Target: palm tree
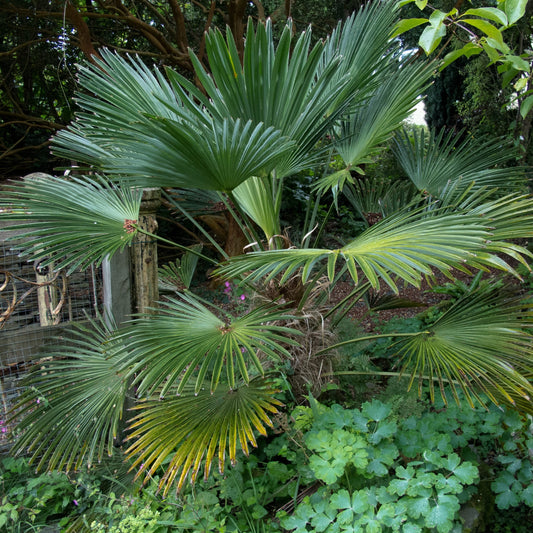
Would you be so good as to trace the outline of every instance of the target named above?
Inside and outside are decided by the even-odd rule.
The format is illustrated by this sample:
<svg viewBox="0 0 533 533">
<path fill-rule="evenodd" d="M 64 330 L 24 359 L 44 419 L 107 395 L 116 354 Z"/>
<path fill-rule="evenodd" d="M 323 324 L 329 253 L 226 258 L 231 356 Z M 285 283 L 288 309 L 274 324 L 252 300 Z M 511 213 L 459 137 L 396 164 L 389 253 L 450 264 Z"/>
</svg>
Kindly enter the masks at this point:
<svg viewBox="0 0 533 533">
<path fill-rule="evenodd" d="M 257 287 L 276 286 L 276 296 L 237 316 L 216 309 L 187 289 L 160 304 L 157 315 L 137 316 L 125 330 L 113 331 L 101 326 L 75 328 L 71 341 L 50 349 L 50 358 L 32 372 L 17 410 L 23 415 L 15 451 L 30 451 L 41 468 L 78 468 L 112 453 L 127 394 L 135 394 L 136 404 L 129 431 L 128 453 L 140 477 L 151 476 L 164 464 L 161 487 L 165 492 L 202 472 L 208 477 L 215 455 L 222 471 L 227 457 L 234 463 L 239 448 L 246 452 L 272 423 L 269 415 L 279 408 L 277 376 L 269 371 L 301 344 L 297 324 L 312 298 L 347 274 L 357 295 L 384 284 L 397 293 L 399 282 L 417 285 L 434 271 L 496 268 L 515 274 L 508 258 L 527 264 L 530 253 L 511 240 L 530 235 L 533 228 L 533 201 L 516 188 L 504 196 L 493 191 L 462 189 L 460 199 L 438 207 L 420 198 L 333 250 L 311 246 L 315 221 L 312 211 L 300 246 L 286 243 L 279 217 L 282 194 L 296 172 L 315 166 L 325 169 L 334 151 L 345 168 L 317 179 L 315 203 L 331 190 L 335 198 L 356 179 L 353 173 L 392 136 L 416 104 L 432 73 L 432 65 L 414 62 L 390 39 L 397 14 L 388 2 L 375 2 L 339 25 L 328 40 L 311 46 L 311 30 L 294 37 L 288 25 L 276 45 L 270 23 L 248 26 L 242 65 L 232 36 L 210 31 L 206 43 L 210 72 L 190 53 L 202 91 L 176 72 L 151 70 L 138 59 L 103 53 L 101 61 L 80 67 L 80 107 L 75 123 L 54 138 L 54 151 L 79 162 L 92 172 L 85 177 L 26 181 L 12 184 L 0 204 L 3 219 L 18 220 L 26 233 L 26 255 L 68 270 L 97 261 L 129 244 L 138 231 L 139 190 L 146 186 L 212 191 L 234 214 L 251 241 L 247 252 L 219 264 L 218 275 Z M 425 331 L 406 337 L 398 352 L 403 372 L 412 374 L 410 382 L 437 383 L 441 391 L 462 389 L 471 401 L 483 394 L 531 413 L 530 305 L 515 300 L 488 296 L 462 301 Z M 297 296 L 279 299 L 282 288 L 297 284 Z M 43 408 L 35 409 L 36 398 L 43 398 Z"/>
</svg>

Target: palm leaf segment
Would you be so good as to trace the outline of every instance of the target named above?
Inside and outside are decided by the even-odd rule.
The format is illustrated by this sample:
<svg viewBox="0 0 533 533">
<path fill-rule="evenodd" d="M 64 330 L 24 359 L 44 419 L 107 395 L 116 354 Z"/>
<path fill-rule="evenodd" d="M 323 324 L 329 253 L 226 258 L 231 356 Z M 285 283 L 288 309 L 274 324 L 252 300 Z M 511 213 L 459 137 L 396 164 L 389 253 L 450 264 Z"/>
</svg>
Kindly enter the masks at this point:
<svg viewBox="0 0 533 533">
<path fill-rule="evenodd" d="M 273 384 L 262 378 L 255 378 L 247 384 L 241 383 L 232 389 L 223 384 L 214 392 L 202 390 L 196 394 L 186 390 L 181 396 L 163 400 L 142 402 L 139 407 L 140 413 L 135 417 L 130 438 L 135 440 L 126 453 L 137 456 L 134 467 L 140 467 L 137 476 L 146 475 L 146 479 L 150 478 L 159 466 L 171 456 L 171 460 L 159 484 L 166 495 L 178 477 L 177 490 L 182 487 L 190 470 L 193 483 L 204 463 L 204 478 L 209 475 L 214 456 L 218 457 L 219 470 L 223 472 L 227 451 L 232 464 L 236 459 L 237 444 L 248 455 L 248 443 L 256 447 L 254 429 L 265 436 L 267 426 L 273 427 L 268 413 L 275 413 L 281 403 L 272 396 L 277 391 Z"/>
<path fill-rule="evenodd" d="M 124 376 L 119 373 L 115 364 L 124 349 L 123 344 L 111 339 L 109 331 L 103 326 L 94 323 L 90 328 L 75 325 L 59 346 L 48 347 L 50 359 L 36 366 L 25 380 L 26 389 L 14 409 L 15 417 L 21 420 L 18 426 L 22 431 L 21 436 L 15 440 L 13 451 L 19 453 L 32 453 L 32 459 L 41 469 L 45 464 L 48 469 L 78 469 L 85 464 L 90 465 L 102 459 L 105 454 L 111 455 L 118 435 L 119 424 L 122 417 L 126 386 Z"/>
<path fill-rule="evenodd" d="M 428 330 L 398 344 L 397 348 L 403 372 L 411 373 L 411 385 L 418 376 L 421 382 L 429 379 L 431 396 L 434 397 L 434 382 L 438 383 L 445 401 L 445 384 L 450 387 L 454 396 L 458 402 L 457 388 L 462 389 L 471 404 L 474 397 L 480 399 L 479 392 L 485 393 L 495 404 L 504 403 L 528 412 L 532 411 L 533 386 L 529 378 L 533 377 L 533 364 L 531 358 L 531 333 L 527 330 L 533 326 L 532 304 L 515 297 L 511 297 L 502 292 L 486 291 L 469 294 L 459 300 L 432 325 Z"/>
<path fill-rule="evenodd" d="M 78 267 L 85 268 L 94 262 L 98 265 L 107 254 L 112 254 L 130 244 L 135 237 L 136 232 L 135 227 L 138 217 L 142 191 L 128 188 L 119 188 L 100 176 L 86 177 L 82 180 L 75 178 L 58 178 L 49 176 L 40 178 L 32 178 L 11 184 L 0 201 L 1 215 L 3 220 L 22 221 L 9 228 L 25 230 L 22 256 L 41 259 L 43 266 L 53 262 L 56 269 L 67 268 L 70 273 Z"/>
<path fill-rule="evenodd" d="M 290 356 L 283 346 L 296 342 L 286 338 L 288 333 L 294 333 L 292 329 L 274 324 L 279 321 L 286 320 L 287 316 L 271 308 L 259 307 L 238 318 L 227 316 L 224 321 L 191 296 L 183 295 L 180 300 L 173 299 L 161 304 L 159 316 L 136 319 L 134 327 L 123 335 L 131 351 L 124 363 L 134 377 L 139 395 L 153 394 L 157 389 L 162 397 L 170 391 L 182 392 L 190 380 L 195 380 L 194 392 L 199 393 L 209 379 L 211 392 L 216 391 L 224 367 L 226 374 L 222 379 L 232 388 L 240 381 L 250 383 L 249 369 L 250 365 L 256 374 L 263 374 L 263 368 L 258 353 L 278 361 L 281 355 Z"/>
<path fill-rule="evenodd" d="M 427 216 L 421 210 L 412 212 L 407 211 L 394 215 L 371 227 L 347 245 L 337 250 L 315 249 L 292 249 L 251 253 L 233 258 L 217 271 L 222 275 L 231 278 L 243 275 L 254 281 L 266 276 L 267 281 L 281 273 L 280 284 L 296 272 L 300 272 L 304 282 L 308 280 L 316 266 L 326 268 L 329 279 L 334 280 L 338 258 L 343 258 L 347 268 L 354 281 L 358 284 L 360 272 L 368 279 L 374 288 L 379 288 L 381 279 L 397 294 L 396 277 L 418 287 L 423 275 L 430 275 L 432 267 L 447 273 L 452 267 L 464 270 L 465 264 L 481 269 L 489 266 L 515 272 L 506 262 L 490 251 L 497 251 L 521 259 L 523 255 L 530 255 L 525 249 L 500 241 L 489 242 L 491 221 L 481 217 L 456 213 Z M 532 201 L 523 199 L 527 204 L 527 218 L 531 225 Z"/>
<path fill-rule="evenodd" d="M 408 65 L 403 65 L 396 61 L 391 61 L 387 72 L 389 76 L 372 95 L 348 120 L 342 121 L 339 136 L 341 140 L 335 145 L 345 164 L 354 166 L 363 163 L 389 139 L 393 133 L 410 114 L 420 98 L 420 94 L 432 73 L 430 66 L 422 64 Z"/>
</svg>

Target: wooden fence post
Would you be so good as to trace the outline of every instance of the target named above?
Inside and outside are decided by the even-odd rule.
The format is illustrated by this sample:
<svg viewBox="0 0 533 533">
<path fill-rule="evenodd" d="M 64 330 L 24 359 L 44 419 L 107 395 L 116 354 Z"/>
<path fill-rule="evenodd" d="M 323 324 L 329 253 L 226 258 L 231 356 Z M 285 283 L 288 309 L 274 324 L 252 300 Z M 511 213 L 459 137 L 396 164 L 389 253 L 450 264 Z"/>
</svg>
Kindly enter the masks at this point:
<svg viewBox="0 0 533 533">
<path fill-rule="evenodd" d="M 137 312 L 143 313 L 150 312 L 149 308 L 155 307 L 159 298 L 158 283 L 158 267 L 157 244 L 154 238 L 139 232 L 136 239 L 132 244 L 132 264 L 134 308 Z M 144 230 L 154 234 L 157 230 L 156 212 L 161 203 L 161 190 L 157 188 L 146 188 L 143 192 L 139 215 L 138 226 Z"/>
</svg>

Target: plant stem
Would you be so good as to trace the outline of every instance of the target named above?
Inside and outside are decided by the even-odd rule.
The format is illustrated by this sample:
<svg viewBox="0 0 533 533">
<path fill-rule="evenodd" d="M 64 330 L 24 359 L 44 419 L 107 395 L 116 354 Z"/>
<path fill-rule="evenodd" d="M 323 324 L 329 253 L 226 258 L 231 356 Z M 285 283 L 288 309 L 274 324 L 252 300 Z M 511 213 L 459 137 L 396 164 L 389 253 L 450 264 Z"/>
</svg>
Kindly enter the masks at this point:
<svg viewBox="0 0 533 533">
<path fill-rule="evenodd" d="M 228 259 L 228 256 L 221 246 L 213 238 L 195 219 L 176 202 L 173 199 L 163 188 L 163 193 L 168 201 L 199 230 L 208 240 L 215 248 L 221 255 L 224 259 Z"/>
<path fill-rule="evenodd" d="M 409 378 L 413 377 L 409 374 L 405 374 L 401 372 L 379 371 L 341 371 L 339 372 L 331 372 L 322 374 L 325 376 L 352 375 L 370 375 L 387 376 L 391 376 L 401 378 Z M 446 378 L 425 376 L 419 376 L 420 379 L 424 379 L 429 380 L 440 382 L 441 381 L 460 385 L 459 381 Z"/>
<path fill-rule="evenodd" d="M 260 250 L 264 250 L 261 240 L 254 227 L 253 228 L 254 221 L 252 220 L 248 227 L 243 223 L 248 217 L 237 201 L 233 193 L 229 191 L 226 194 L 227 198 L 221 195 L 222 200 L 229 212 L 234 218 L 250 242 L 250 244 L 256 244 Z M 235 209 L 232 209 L 234 205 Z"/>
<path fill-rule="evenodd" d="M 172 246 L 182 250 L 187 251 L 213 264 L 217 265 L 220 263 L 216 260 L 206 256 L 200 252 L 191 248 L 174 242 L 143 229 L 138 226 L 134 226 L 138 232 L 151 237 L 162 242 L 164 242 Z"/>
<path fill-rule="evenodd" d="M 342 346 L 352 344 L 363 341 L 370 340 L 374 340 L 379 338 L 396 337 L 412 337 L 417 336 L 423 334 L 429 334 L 429 331 L 421 331 L 423 332 L 405 333 L 390 333 L 373 335 L 352 339 L 335 344 L 321 350 L 314 355 L 320 355 L 327 352 Z"/>
</svg>

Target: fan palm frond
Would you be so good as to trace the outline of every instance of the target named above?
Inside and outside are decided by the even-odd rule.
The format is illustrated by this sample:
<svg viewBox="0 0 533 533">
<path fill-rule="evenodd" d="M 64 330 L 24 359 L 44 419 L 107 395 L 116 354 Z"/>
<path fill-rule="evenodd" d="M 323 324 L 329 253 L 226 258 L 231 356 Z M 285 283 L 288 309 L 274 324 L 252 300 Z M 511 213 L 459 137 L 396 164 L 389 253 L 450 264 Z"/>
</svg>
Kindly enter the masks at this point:
<svg viewBox="0 0 533 533">
<path fill-rule="evenodd" d="M 506 262 L 494 254 L 489 253 L 487 241 L 491 238 L 489 221 L 484 221 L 481 217 L 461 214 L 443 214 L 427 217 L 422 209 L 414 211 L 405 211 L 389 217 L 369 228 L 347 245 L 337 250 L 317 249 L 294 249 L 254 252 L 234 258 L 218 269 L 218 273 L 229 278 L 246 275 L 246 279 L 255 281 L 265 277 L 267 282 L 282 272 L 280 284 L 301 269 L 302 281 L 306 283 L 315 267 L 325 265 L 331 282 L 334 278 L 336 265 L 339 258 L 343 258 L 347 268 L 356 284 L 359 280 L 358 270 L 369 280 L 373 288 L 379 288 L 382 279 L 395 293 L 399 293 L 394 277 L 418 287 L 423 275 L 430 275 L 432 267 L 447 273 L 452 267 L 464 269 L 465 263 L 479 269 L 490 266 L 514 272 Z M 514 245 L 494 241 L 489 245 L 502 252 L 529 254 L 524 248 L 516 249 Z"/>
<path fill-rule="evenodd" d="M 1 219 L 20 222 L 9 228 L 24 230 L 16 239 L 24 239 L 21 255 L 41 260 L 43 266 L 53 262 L 56 269 L 67 268 L 70 273 L 78 268 L 86 268 L 91 263 L 100 263 L 106 255 L 110 255 L 130 244 L 136 235 L 135 225 L 138 218 L 142 191 L 129 188 L 117 187 L 102 177 L 67 178 L 50 176 L 45 178 L 32 178 L 11 184 L 4 192 L 0 204 Z"/>
<path fill-rule="evenodd" d="M 285 28 L 275 48 L 270 19 L 265 25 L 259 24 L 255 31 L 250 20 L 247 28 L 242 66 L 232 34 L 228 32 L 225 39 L 220 31 L 214 29 L 206 37 L 206 51 L 209 59 L 210 75 L 195 56 L 191 56 L 196 73 L 210 100 L 202 98 L 213 114 L 222 117 L 232 116 L 273 127 L 295 143 L 289 156 L 276 166 L 276 176 L 282 177 L 296 172 L 314 162 L 316 158 L 315 145 L 330 128 L 347 104 L 338 97 L 349 81 L 345 75 L 334 86 L 331 82 L 341 60 L 339 56 L 331 59 L 327 66 L 319 70 L 323 47 L 319 42 L 311 49 L 311 30 L 304 31 L 293 43 L 290 27 Z M 193 87 L 182 77 L 174 74 L 170 79 L 193 92 Z"/>
<path fill-rule="evenodd" d="M 424 332 L 400 342 L 397 347 L 403 372 L 411 374 L 411 385 L 415 380 L 424 381 L 423 376 L 428 377 L 432 397 L 434 397 L 434 381 L 438 383 L 444 400 L 446 400 L 445 383 L 450 387 L 454 398 L 458 399 L 457 390 L 461 389 L 470 403 L 482 393 L 487 394 L 492 401 L 514 406 L 518 402 L 529 407 L 525 410 L 532 413 L 533 386 L 530 380 L 533 370 L 533 361 L 531 355 L 532 338 L 530 330 L 533 324 L 532 303 L 502 291 L 484 291 L 470 291 L 459 299 L 432 325 Z"/>
<path fill-rule="evenodd" d="M 108 52 L 102 52 L 103 60 L 83 68 L 80 77 L 80 86 L 96 95 L 79 94 L 79 105 L 82 110 L 76 122 L 56 135 L 53 145 L 55 154 L 92 165 L 132 185 L 143 186 L 192 187 L 217 190 L 230 190 L 252 176 L 268 174 L 294 148 L 293 143 L 274 128 L 238 118 L 213 116 L 199 104 L 194 108 L 184 106 L 179 96 L 159 72 L 151 73 L 139 59 L 126 60 Z M 122 90 L 112 91 L 110 87 L 118 84 Z"/>
<path fill-rule="evenodd" d="M 426 191 L 436 198 L 440 198 L 448 182 L 457 182 L 455 194 L 460 194 L 474 182 L 474 189 L 485 187 L 494 189 L 499 188 L 505 191 L 520 191 L 525 185 L 523 168 L 517 167 L 501 167 L 501 165 L 513 159 L 516 154 L 516 148 L 511 145 L 508 139 L 495 139 L 467 137 L 461 141 L 461 137 L 453 132 L 446 134 L 444 129 L 438 134 L 431 132 L 428 139 L 423 129 L 411 139 L 406 131 L 396 137 L 393 150 L 398 160 L 411 180 L 420 191 Z"/>
<path fill-rule="evenodd" d="M 214 456 L 218 457 L 219 470 L 223 472 L 227 453 L 231 462 L 235 463 L 238 446 L 248 455 L 249 445 L 256 446 L 254 430 L 265 436 L 267 427 L 273 425 L 267 413 L 276 413 L 281 403 L 273 396 L 278 390 L 266 378 L 255 378 L 247 384 L 240 383 L 233 387 L 221 386 L 214 392 L 209 391 L 208 386 L 195 393 L 188 391 L 177 397 L 162 400 L 142 402 L 138 408 L 140 412 L 132 422 L 130 439 L 135 440 L 126 453 L 135 458 L 134 467 L 140 467 L 137 476 L 151 477 L 166 459 L 171 459 L 159 484 L 165 496 L 177 478 L 177 489 L 181 489 L 190 471 L 193 483 L 203 465 L 205 479 L 209 474 Z"/>
<path fill-rule="evenodd" d="M 368 161 L 369 157 L 381 149 L 383 145 L 401 125 L 402 121 L 408 117 L 420 99 L 420 96 L 432 73 L 431 65 L 415 64 L 403 66 L 392 60 L 388 66 L 388 78 L 384 80 L 372 95 L 347 119 L 342 121 L 338 137 L 335 147 L 346 165 L 356 166 Z"/>
<path fill-rule="evenodd" d="M 243 315 L 235 318 L 228 315 L 221 319 L 190 294 L 182 294 L 180 299 L 171 298 L 160 306 L 158 315 L 137 319 L 133 327 L 122 335 L 131 352 L 123 362 L 128 371 L 132 375 L 139 395 L 152 394 L 159 388 L 162 397 L 177 384 L 178 393 L 182 392 L 189 381 L 195 379 L 195 392 L 199 392 L 205 383 L 206 379 L 210 380 L 211 392 L 215 391 L 221 379 L 233 387 L 239 379 L 246 383 L 250 381 L 249 368 L 260 374 L 264 373 L 260 354 L 278 361 L 282 355 L 289 356 L 284 345 L 297 344 L 288 338 L 288 333 L 295 333 L 292 329 L 274 324 L 278 321 L 285 320 L 289 317 L 273 307 L 258 307 Z"/>
<path fill-rule="evenodd" d="M 14 451 L 18 453 L 29 453 L 39 469 L 45 466 L 49 469 L 78 469 L 83 465 L 90 465 L 101 460 L 105 454 L 112 455 L 119 429 L 126 391 L 126 381 L 114 364 L 125 348 L 122 343 L 111 339 L 111 332 L 103 325 L 92 323 L 88 326 L 76 325 L 71 328 L 68 335 L 56 346 L 47 347 L 47 358 L 36 364 L 24 381 L 27 386 L 13 412 L 21 433 L 14 443 Z"/>
</svg>

